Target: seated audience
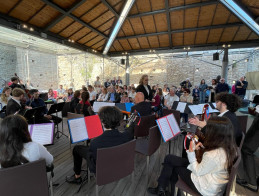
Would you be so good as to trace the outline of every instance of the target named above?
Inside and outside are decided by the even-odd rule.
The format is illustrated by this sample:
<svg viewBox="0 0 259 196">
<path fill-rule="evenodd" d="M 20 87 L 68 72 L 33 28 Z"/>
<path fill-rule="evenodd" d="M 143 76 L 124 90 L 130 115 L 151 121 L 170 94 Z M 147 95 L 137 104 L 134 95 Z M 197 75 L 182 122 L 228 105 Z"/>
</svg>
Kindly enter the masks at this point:
<svg viewBox="0 0 259 196">
<path fill-rule="evenodd" d="M 225 83 L 225 79 L 223 78 L 221 78 L 219 83 L 217 85 L 216 89 L 216 93 L 225 92 L 229 92 L 230 88 L 229 90 L 229 87 L 227 83 Z"/>
<path fill-rule="evenodd" d="M 76 113 L 76 107 L 78 104 L 80 100 L 80 91 L 78 90 L 77 89 L 74 93 L 74 95 L 72 99 L 71 98 L 70 107 L 70 112 L 75 113 Z"/>
<path fill-rule="evenodd" d="M 185 93 L 180 97 L 180 101 L 183 102 L 189 103 L 193 103 L 193 98 L 190 93 L 190 89 L 185 89 L 183 93 Z M 191 128 L 190 127 L 188 123 L 188 114 L 186 113 L 181 113 L 181 117 L 184 118 L 185 122 L 186 124 L 187 122 L 187 128 Z"/>
<path fill-rule="evenodd" d="M 112 84 L 108 81 L 110 80 L 108 78 L 104 84 L 104 87 L 107 88 Z"/>
<path fill-rule="evenodd" d="M 26 109 L 31 109 L 31 107 L 24 105 L 26 104 L 21 103 L 21 100 L 23 100 L 25 92 L 20 88 L 14 88 L 12 91 L 12 97 L 8 102 L 6 108 L 6 114 L 7 116 L 12 114 L 16 114 L 18 113 L 22 115 L 24 115 Z"/>
<path fill-rule="evenodd" d="M 88 85 L 89 97 L 90 95 L 89 100 L 90 100 L 90 104 L 93 105 L 94 100 L 95 102 L 96 96 L 96 92 L 95 92 L 93 87 L 90 85 Z"/>
<path fill-rule="evenodd" d="M 169 109 L 171 109 L 173 105 L 174 101 L 179 101 L 179 97 L 175 94 L 175 88 L 170 88 L 169 94 L 165 97 L 164 105 Z"/>
<path fill-rule="evenodd" d="M 80 92 L 80 93 L 84 92 L 88 92 L 88 89 L 83 85 L 82 84 L 82 88 Z"/>
<path fill-rule="evenodd" d="M 117 128 L 120 124 L 122 117 L 121 113 L 119 109 L 115 107 L 102 107 L 99 111 L 98 115 L 99 115 L 101 121 L 103 126 L 104 132 L 102 135 L 94 139 L 92 139 L 89 147 L 81 145 L 75 146 L 73 150 L 74 166 L 74 175 L 66 177 L 66 181 L 69 183 L 74 183 L 79 184 L 82 182 L 81 173 L 82 159 L 85 158 L 90 171 L 95 173 L 96 169 L 97 149 L 101 148 L 105 148 L 119 145 L 127 142 L 133 139 L 134 133 L 134 124 L 128 128 L 123 132 L 120 132 Z"/>
<path fill-rule="evenodd" d="M 108 93 L 107 88 L 103 87 L 102 90 L 102 92 L 99 96 L 97 100 L 97 101 L 102 102 L 106 102 L 108 99 L 109 94 Z"/>
<path fill-rule="evenodd" d="M 165 189 L 171 182 L 171 195 L 174 195 L 175 191 L 175 185 L 178 179 L 178 176 L 193 190 L 203 195 L 223 195 L 226 188 L 231 170 L 237 155 L 237 147 L 234 140 L 233 131 L 233 126 L 229 119 L 222 117 L 212 117 L 208 120 L 208 124 L 206 128 L 205 141 L 203 143 L 193 144 L 192 140 L 188 151 L 186 151 L 188 155 L 188 159 L 175 156 L 176 155 L 167 155 L 164 160 L 162 171 L 158 179 L 158 186 L 155 188 L 148 188 L 148 193 L 164 196 L 166 195 Z M 197 151 L 201 150 L 202 154 L 202 159 L 200 163 L 196 160 L 195 150 Z"/>
<path fill-rule="evenodd" d="M 111 102 L 116 103 L 120 103 L 120 95 L 117 93 L 116 92 L 114 87 L 112 86 L 111 86 L 107 89 L 109 90 L 108 101 Z"/>
<path fill-rule="evenodd" d="M 70 102 L 74 95 L 73 89 L 71 88 L 69 88 L 68 91 L 67 100 L 65 101 Z"/>
<path fill-rule="evenodd" d="M 160 105 L 163 97 L 163 93 L 161 88 L 157 88 L 157 89 L 155 93 L 154 98 L 153 98 L 155 101 L 151 103 L 152 107 L 154 112 L 157 112 L 160 108 L 161 110 Z"/>
<path fill-rule="evenodd" d="M 48 99 L 54 101 L 52 102 L 57 103 L 55 94 L 54 93 L 53 89 L 49 89 L 48 94 Z"/>
<path fill-rule="evenodd" d="M 185 89 L 189 89 L 193 86 L 192 85 L 189 78 L 186 79 L 186 80 L 180 83 L 181 87 L 183 87 Z"/>
<path fill-rule="evenodd" d="M 80 114 L 84 114 L 84 116 L 89 116 L 93 114 L 91 110 L 91 107 L 89 98 L 90 96 L 89 97 L 89 92 L 83 92 L 81 95 L 81 100 L 77 106 L 76 107 L 76 113 Z"/>
<path fill-rule="evenodd" d="M 63 89 L 63 85 L 60 85 L 59 89 L 57 89 L 58 97 L 58 99 L 63 99 L 61 100 L 66 101 L 66 91 L 67 90 Z"/>
<path fill-rule="evenodd" d="M 241 150 L 242 156 L 241 164 L 240 165 L 239 174 L 237 179 L 237 183 L 246 188 L 255 192 L 258 192 L 258 188 L 256 172 L 255 153 L 259 146 L 259 106 L 257 106 L 256 109 L 256 117 L 255 117 L 251 126 L 247 132 L 245 136 L 243 146 Z"/>
<path fill-rule="evenodd" d="M 125 92 L 122 94 L 121 103 L 126 103 L 130 102 L 130 100 L 128 96 L 128 94 L 129 93 Z"/>
<path fill-rule="evenodd" d="M 140 116 L 147 116 L 152 114 L 151 103 L 152 102 L 145 102 L 144 98 L 144 94 L 142 92 L 138 92 L 137 94 L 136 92 L 135 101 L 135 105 L 131 107 L 131 113 L 135 112 L 136 111 L 138 112 Z"/>
<path fill-rule="evenodd" d="M 7 117 L 1 122 L 0 131 L 0 168 L 6 168 L 21 165 L 30 162 L 42 159 L 46 160 L 46 165 L 49 166 L 53 163 L 53 156 L 49 153 L 45 147 L 37 143 L 32 141 L 28 129 L 28 125 L 24 117 L 17 115 L 12 115 Z"/>
<path fill-rule="evenodd" d="M 133 87 L 132 86 L 131 91 L 128 95 L 129 99 L 130 97 L 130 102 L 134 102 L 134 101 L 136 94 L 136 89 L 137 88 Z"/>
<path fill-rule="evenodd" d="M 120 77 L 121 76 L 118 76 L 118 80 L 116 82 L 117 85 L 122 86 L 122 81 Z"/>
<path fill-rule="evenodd" d="M 114 86 L 115 86 L 117 81 L 115 76 L 113 80 L 111 80 L 111 84 Z"/>
<path fill-rule="evenodd" d="M 142 77 L 140 79 L 138 87 L 136 88 L 136 92 L 142 92 L 144 94 L 145 100 L 146 101 L 152 101 L 153 95 L 152 96 L 152 91 L 149 85 L 148 84 L 148 75 L 144 74 L 146 75 L 142 75 Z"/>
<path fill-rule="evenodd" d="M 220 93 L 216 95 L 216 109 L 218 109 L 220 113 L 218 116 L 223 117 L 221 116 L 226 117 L 232 122 L 234 129 L 234 136 L 236 140 L 237 145 L 239 146 L 242 136 L 242 132 L 240 128 L 239 123 L 238 121 L 235 113 L 241 105 L 241 101 L 239 97 L 237 95 L 225 93 Z M 196 116 L 195 118 L 191 118 L 189 121 L 190 124 L 193 124 L 202 128 L 203 128 L 202 131 L 205 131 L 206 121 L 200 121 Z"/>
<path fill-rule="evenodd" d="M 99 82 L 100 78 L 98 75 L 96 78 L 96 81 L 94 83 L 94 87 L 100 86 L 101 84 L 100 80 Z"/>
</svg>

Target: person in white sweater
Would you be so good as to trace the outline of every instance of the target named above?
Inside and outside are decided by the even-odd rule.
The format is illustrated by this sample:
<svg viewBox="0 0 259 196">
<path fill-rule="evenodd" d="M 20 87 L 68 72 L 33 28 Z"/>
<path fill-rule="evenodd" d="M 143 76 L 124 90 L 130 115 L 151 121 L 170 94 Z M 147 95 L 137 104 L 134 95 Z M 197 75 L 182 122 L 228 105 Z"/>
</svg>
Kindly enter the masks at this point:
<svg viewBox="0 0 259 196">
<path fill-rule="evenodd" d="M 41 159 L 45 159 L 46 163 L 46 166 L 51 166 L 53 160 L 53 156 L 49 153 L 45 147 L 37 143 L 32 141 L 28 129 L 28 125 L 25 118 L 19 115 L 11 115 L 2 120 L 0 127 L 0 168 L 6 168 L 15 166 L 23 164 Z"/>
<path fill-rule="evenodd" d="M 158 179 L 158 186 L 154 188 L 148 188 L 148 192 L 155 195 L 164 196 L 166 195 L 165 190 L 171 181 L 171 195 L 174 195 L 175 189 L 175 185 L 179 176 L 190 188 L 204 196 L 218 196 L 223 195 L 227 185 L 230 171 L 237 156 L 237 148 L 233 133 L 233 126 L 229 119 L 225 117 L 211 117 L 208 121 L 206 128 L 204 143 L 194 144 L 191 140 L 189 150 L 187 150 L 188 159 L 183 158 L 172 155 L 167 155 L 165 158 L 162 171 Z M 198 161 L 195 154 L 195 150 L 202 150 L 202 159 Z"/>
</svg>

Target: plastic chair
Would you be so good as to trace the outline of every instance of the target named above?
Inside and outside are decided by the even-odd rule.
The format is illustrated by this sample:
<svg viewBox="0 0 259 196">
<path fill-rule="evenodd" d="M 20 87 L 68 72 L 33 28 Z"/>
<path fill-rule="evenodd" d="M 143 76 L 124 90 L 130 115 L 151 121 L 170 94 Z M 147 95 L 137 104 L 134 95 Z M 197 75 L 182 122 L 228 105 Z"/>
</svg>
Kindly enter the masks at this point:
<svg viewBox="0 0 259 196">
<path fill-rule="evenodd" d="M 39 160 L 37 161 L 31 162 L 21 165 L 13 167 L 0 169 L 0 185 L 1 195 L 8 196 L 17 196 L 21 195 L 32 196 L 38 195 L 37 196 L 49 196 L 48 183 L 46 169 L 46 165 L 45 160 Z M 51 188 L 51 190 L 51 195 L 53 192 Z"/>
<path fill-rule="evenodd" d="M 238 167 L 240 163 L 241 159 L 241 153 L 239 147 L 238 149 L 238 154 L 237 159 L 231 169 L 231 171 L 229 177 L 229 181 L 228 183 L 225 191 L 224 196 L 230 196 L 232 192 L 235 193 L 235 188 L 236 178 Z M 186 195 L 190 194 L 191 195 L 196 196 L 200 196 L 201 194 L 194 191 L 179 177 L 179 178 L 175 186 L 182 190 L 182 191 L 186 192 Z M 177 190 L 177 189 L 174 190 L 176 190 L 175 194 L 176 196 Z"/>
<path fill-rule="evenodd" d="M 237 119 L 239 123 L 240 127 L 240 128 L 245 135 L 246 133 L 247 124 L 248 116 L 246 115 L 242 115 L 244 116 L 237 116 Z"/>
<path fill-rule="evenodd" d="M 149 129 L 154 126 L 156 125 L 156 123 L 155 119 L 156 119 L 155 115 L 148 115 L 150 116 L 137 117 L 136 122 L 139 122 L 140 119 L 140 121 L 139 125 L 136 125 L 134 129 L 134 136 L 137 137 L 143 137 L 148 136 L 149 132 Z"/>
<path fill-rule="evenodd" d="M 106 148 L 102 148 L 97 150 L 96 171 L 96 195 L 98 196 L 98 187 L 118 180 L 132 174 L 132 180 L 134 176 L 134 162 L 135 152 L 136 140 L 132 140 L 128 142 L 117 146 Z M 88 169 L 88 184 L 90 181 L 90 172 Z"/>
<path fill-rule="evenodd" d="M 144 138 L 138 139 L 136 141 L 136 146 L 135 151 L 136 151 L 147 156 L 147 174 L 149 170 L 149 160 L 151 155 L 155 153 L 160 146 L 161 142 L 161 136 L 160 132 L 158 128 L 158 126 L 154 126 L 149 129 L 149 135 L 148 139 Z"/>
<path fill-rule="evenodd" d="M 176 120 L 176 121 L 180 127 L 180 112 L 176 110 L 170 109 L 163 109 L 163 116 L 166 116 L 170 114 L 174 114 L 174 116 Z"/>
</svg>

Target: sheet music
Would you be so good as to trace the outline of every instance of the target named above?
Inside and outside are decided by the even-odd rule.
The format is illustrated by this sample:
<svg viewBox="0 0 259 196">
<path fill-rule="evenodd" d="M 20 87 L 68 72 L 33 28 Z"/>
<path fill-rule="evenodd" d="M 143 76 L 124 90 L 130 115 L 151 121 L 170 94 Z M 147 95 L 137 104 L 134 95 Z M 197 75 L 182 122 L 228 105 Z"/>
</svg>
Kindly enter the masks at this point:
<svg viewBox="0 0 259 196">
<path fill-rule="evenodd" d="M 171 114 L 166 117 L 173 131 L 174 136 L 175 135 L 179 133 L 180 131 L 180 129 L 176 121 L 174 116 L 172 115 L 174 114 Z"/>
<path fill-rule="evenodd" d="M 53 137 L 54 127 L 53 123 L 48 123 L 46 124 L 36 124 L 32 125 L 32 129 L 31 134 L 32 141 L 39 143 L 43 145 L 52 144 L 53 142 Z"/>
<path fill-rule="evenodd" d="M 94 102 L 93 107 L 94 112 L 98 112 L 101 107 L 108 106 L 115 106 L 115 103 L 103 102 Z"/>
<path fill-rule="evenodd" d="M 178 104 L 176 110 L 181 111 L 179 112 L 184 113 L 184 111 L 186 107 L 186 104 L 188 103 L 182 102 L 178 102 Z"/>
<path fill-rule="evenodd" d="M 69 128 L 70 130 L 72 143 L 75 143 L 81 141 L 87 140 L 88 138 L 87 127 L 86 129 L 85 119 L 83 118 L 78 118 L 76 119 L 72 119 L 68 120 Z"/>
<path fill-rule="evenodd" d="M 171 129 L 168 123 L 166 118 L 165 117 L 160 119 L 159 120 L 158 118 L 157 123 L 160 129 L 162 135 L 165 142 L 169 140 L 173 137 L 173 134 Z"/>
<path fill-rule="evenodd" d="M 194 115 L 201 114 L 202 114 L 202 112 L 203 106 L 199 105 L 190 105 L 187 107 L 189 107 L 191 111 Z"/>
</svg>

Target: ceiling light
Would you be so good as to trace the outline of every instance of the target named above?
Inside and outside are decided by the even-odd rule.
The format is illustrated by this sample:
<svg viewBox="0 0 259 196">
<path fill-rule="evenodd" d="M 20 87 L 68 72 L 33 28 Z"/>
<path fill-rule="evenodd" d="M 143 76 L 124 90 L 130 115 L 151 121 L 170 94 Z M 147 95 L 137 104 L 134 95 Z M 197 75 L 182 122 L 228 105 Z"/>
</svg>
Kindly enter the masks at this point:
<svg viewBox="0 0 259 196">
<path fill-rule="evenodd" d="M 74 40 L 71 40 L 72 43 L 74 43 Z"/>
<path fill-rule="evenodd" d="M 34 28 L 30 27 L 29 31 L 30 29 L 30 31 L 34 31 Z"/>
<path fill-rule="evenodd" d="M 228 43 L 228 48 L 231 47 L 230 43 L 229 45 Z"/>
<path fill-rule="evenodd" d="M 222 46 L 224 49 L 226 45 L 224 44 Z"/>
<path fill-rule="evenodd" d="M 188 47 L 188 50 L 190 50 L 190 47 Z"/>
<path fill-rule="evenodd" d="M 25 28 L 29 27 L 25 24 L 24 23 L 22 27 Z"/>
</svg>

